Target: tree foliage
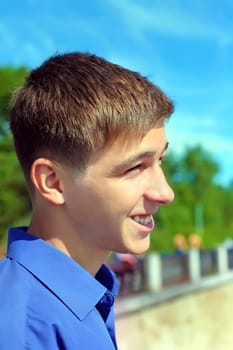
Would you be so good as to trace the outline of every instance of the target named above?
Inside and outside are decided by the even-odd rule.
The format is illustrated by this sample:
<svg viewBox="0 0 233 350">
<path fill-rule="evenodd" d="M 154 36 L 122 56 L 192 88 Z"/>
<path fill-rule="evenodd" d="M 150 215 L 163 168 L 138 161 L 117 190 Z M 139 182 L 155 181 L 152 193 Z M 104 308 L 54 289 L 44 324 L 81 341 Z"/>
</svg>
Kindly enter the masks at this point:
<svg viewBox="0 0 233 350">
<path fill-rule="evenodd" d="M 225 187 L 216 184 L 214 180 L 219 170 L 219 166 L 208 152 L 206 152 L 202 146 L 199 145 L 194 147 L 185 149 L 182 156 L 178 159 L 176 155 L 170 153 L 164 166 L 164 170 L 171 185 L 175 193 L 175 198 L 174 202 L 164 208 L 160 209 L 155 218 L 158 226 L 152 234 L 152 240 L 151 249 L 164 251 L 174 249 L 173 238 L 177 233 L 181 233 L 188 238 L 194 232 L 201 235 L 204 247 L 209 248 L 214 246 L 222 242 L 227 238 L 233 238 L 233 219 L 232 215 L 233 207 L 233 191 L 231 186 Z M 197 215 L 197 209 L 201 209 Z M 200 226 L 200 220 L 203 225 Z"/>
<path fill-rule="evenodd" d="M 16 69 L 9 67 L 0 68 L 0 177 L 1 181 L 0 192 L 0 241 L 5 239 L 8 226 L 14 224 L 23 222 L 23 218 L 28 215 L 30 206 L 29 203 L 29 199 L 23 176 L 14 151 L 13 141 L 9 131 L 9 107 L 11 95 L 16 88 L 20 86 L 28 73 L 28 70 L 24 67 Z"/>
<path fill-rule="evenodd" d="M 15 69 L 11 67 L 3 67 L 5 68 L 0 68 L 0 136 L 4 135 L 8 133 L 8 126 L 9 114 L 8 114 L 10 99 L 13 92 L 16 89 L 21 85 L 28 73 L 28 72 L 27 68 L 23 67 L 21 67 L 17 69 Z"/>
</svg>

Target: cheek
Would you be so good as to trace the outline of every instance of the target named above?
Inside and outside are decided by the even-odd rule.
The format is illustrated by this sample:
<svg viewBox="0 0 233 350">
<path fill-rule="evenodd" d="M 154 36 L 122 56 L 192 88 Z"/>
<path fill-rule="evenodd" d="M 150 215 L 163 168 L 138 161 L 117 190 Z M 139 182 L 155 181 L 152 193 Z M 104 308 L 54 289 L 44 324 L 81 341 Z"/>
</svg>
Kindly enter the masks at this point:
<svg viewBox="0 0 233 350">
<path fill-rule="evenodd" d="M 119 180 L 113 181 L 104 181 L 96 180 L 95 183 L 91 182 L 77 189 L 70 191 L 68 200 L 69 204 L 69 209 L 72 213 L 72 215 L 76 221 L 78 221 L 84 225 L 104 224 L 105 223 L 110 225 L 112 221 L 113 225 L 126 216 L 138 205 L 143 195 L 143 191 L 142 189 L 144 185 L 142 179 Z"/>
<path fill-rule="evenodd" d="M 146 189 L 147 177 L 145 176 L 139 176 L 139 177 L 132 179 L 128 179 L 122 182 L 120 186 L 118 186 L 117 190 L 113 192 L 113 196 L 112 194 L 111 200 L 115 202 L 118 206 L 117 210 L 122 211 L 123 215 L 129 216 L 134 209 L 138 207 L 142 207 L 145 190 Z"/>
<path fill-rule="evenodd" d="M 146 176 L 141 176 L 139 177 L 126 182 L 122 188 L 120 192 L 121 192 L 122 199 L 126 202 L 133 208 L 137 203 L 141 201 L 144 195 L 147 181 Z"/>
<path fill-rule="evenodd" d="M 141 197 L 141 193 L 139 189 L 139 188 L 125 184 L 120 184 L 119 186 L 112 188 L 106 188 L 105 192 L 105 196 L 103 200 L 106 210 L 116 215 L 124 215 L 124 216 L 130 213 L 131 211 L 135 206 Z"/>
</svg>

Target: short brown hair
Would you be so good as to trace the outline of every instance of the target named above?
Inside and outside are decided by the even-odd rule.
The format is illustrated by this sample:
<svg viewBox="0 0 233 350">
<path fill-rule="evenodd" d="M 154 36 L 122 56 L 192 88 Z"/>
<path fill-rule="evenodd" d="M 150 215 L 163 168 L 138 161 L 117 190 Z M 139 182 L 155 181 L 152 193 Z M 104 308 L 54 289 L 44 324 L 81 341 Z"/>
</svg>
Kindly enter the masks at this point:
<svg viewBox="0 0 233 350">
<path fill-rule="evenodd" d="M 85 167 L 91 153 L 103 147 L 109 142 L 120 136 L 129 136 L 143 135 L 154 126 L 157 120 L 168 118 L 173 111 L 173 104 L 160 89 L 139 74 L 107 61 L 102 58 L 86 53 L 68 53 L 51 57 L 38 68 L 31 71 L 24 85 L 13 95 L 10 117 L 10 126 L 13 134 L 16 152 L 27 179 L 29 181 L 30 168 L 34 160 L 40 157 L 48 157 L 82 169 Z"/>
</svg>

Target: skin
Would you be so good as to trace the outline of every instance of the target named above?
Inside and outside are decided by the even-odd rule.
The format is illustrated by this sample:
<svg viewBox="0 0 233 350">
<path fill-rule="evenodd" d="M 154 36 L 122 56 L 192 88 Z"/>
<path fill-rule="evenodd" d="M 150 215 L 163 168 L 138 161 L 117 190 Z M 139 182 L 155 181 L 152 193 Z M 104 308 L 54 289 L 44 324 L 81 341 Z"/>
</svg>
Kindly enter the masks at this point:
<svg viewBox="0 0 233 350">
<path fill-rule="evenodd" d="M 167 146 L 166 134 L 163 125 L 157 124 L 140 140 L 135 140 L 124 146 L 118 139 L 108 147 L 95 153 L 91 157 L 85 172 L 81 175 L 73 169 L 44 158 L 37 159 L 33 164 L 31 171 L 31 178 L 36 190 L 33 202 L 33 212 L 29 231 L 50 243 L 78 262 L 88 271 L 94 275 L 112 250 L 123 253 L 141 254 L 149 248 L 150 240 L 150 233 L 154 226 L 154 221 L 152 216 L 162 204 L 169 204 L 174 198 L 174 194 L 166 180 L 161 165 Z M 147 224 L 143 225 L 135 221 L 136 215 L 139 219 L 147 217 Z"/>
</svg>

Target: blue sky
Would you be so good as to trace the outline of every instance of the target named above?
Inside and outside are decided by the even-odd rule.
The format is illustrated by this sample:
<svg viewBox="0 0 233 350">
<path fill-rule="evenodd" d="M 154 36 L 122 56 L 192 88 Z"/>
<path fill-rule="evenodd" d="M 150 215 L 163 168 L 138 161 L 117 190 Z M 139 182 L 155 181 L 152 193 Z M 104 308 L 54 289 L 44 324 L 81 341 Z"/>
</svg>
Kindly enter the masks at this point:
<svg viewBox="0 0 233 350">
<path fill-rule="evenodd" d="M 175 103 L 176 111 L 167 125 L 167 132 L 171 150 L 180 155 L 186 147 L 201 143 L 204 148 L 209 151 L 221 166 L 221 172 L 216 181 L 226 185 L 233 177 L 233 44 L 233 2 L 229 0 L 82 0 L 10 0 L 1 3 L 0 20 L 0 65 L 25 65 L 32 68 L 38 65 L 49 56 L 57 52 L 61 53 L 71 51 L 89 51 L 126 67 L 140 72 L 163 89 Z"/>
</svg>

